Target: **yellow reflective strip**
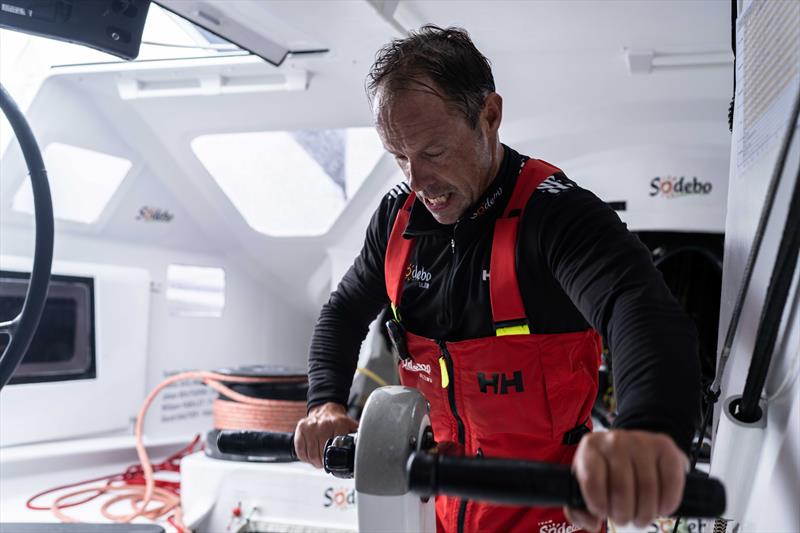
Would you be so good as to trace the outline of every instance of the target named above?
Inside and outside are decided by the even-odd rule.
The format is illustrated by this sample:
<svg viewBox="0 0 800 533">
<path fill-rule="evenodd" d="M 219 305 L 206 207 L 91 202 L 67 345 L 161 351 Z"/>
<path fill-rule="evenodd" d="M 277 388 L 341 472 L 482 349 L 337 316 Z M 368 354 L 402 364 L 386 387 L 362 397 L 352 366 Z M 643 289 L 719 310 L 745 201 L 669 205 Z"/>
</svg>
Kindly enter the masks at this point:
<svg viewBox="0 0 800 533">
<path fill-rule="evenodd" d="M 496 329 L 496 336 L 521 335 L 530 334 L 529 328 L 527 324 L 511 326 Z"/>
<path fill-rule="evenodd" d="M 449 384 L 449 376 L 447 370 L 446 362 L 444 357 L 440 357 L 439 360 L 440 369 L 441 377 L 441 384 L 442 388 L 447 388 Z"/>
<path fill-rule="evenodd" d="M 359 373 L 361 373 L 371 379 L 381 387 L 388 385 L 386 381 L 373 371 L 365 367 L 359 367 L 355 370 Z"/>
</svg>

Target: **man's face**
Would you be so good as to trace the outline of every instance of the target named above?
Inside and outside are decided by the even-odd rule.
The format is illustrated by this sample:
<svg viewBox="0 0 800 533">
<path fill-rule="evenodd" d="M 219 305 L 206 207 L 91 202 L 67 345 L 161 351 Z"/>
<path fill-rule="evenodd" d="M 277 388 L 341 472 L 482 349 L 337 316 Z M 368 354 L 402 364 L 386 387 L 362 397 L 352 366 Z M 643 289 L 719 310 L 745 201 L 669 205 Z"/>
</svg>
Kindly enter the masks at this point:
<svg viewBox="0 0 800 533">
<path fill-rule="evenodd" d="M 478 200 L 495 176 L 502 152 L 497 141 L 497 130 L 500 120 L 500 97 L 494 93 L 488 97 L 476 127 L 472 127 L 465 116 L 439 96 L 423 86 L 386 93 L 380 87 L 375 96 L 374 107 L 377 130 L 386 150 L 394 156 L 404 174 L 409 185 L 437 221 L 442 224 L 452 224 L 458 221 L 470 206 Z"/>
</svg>

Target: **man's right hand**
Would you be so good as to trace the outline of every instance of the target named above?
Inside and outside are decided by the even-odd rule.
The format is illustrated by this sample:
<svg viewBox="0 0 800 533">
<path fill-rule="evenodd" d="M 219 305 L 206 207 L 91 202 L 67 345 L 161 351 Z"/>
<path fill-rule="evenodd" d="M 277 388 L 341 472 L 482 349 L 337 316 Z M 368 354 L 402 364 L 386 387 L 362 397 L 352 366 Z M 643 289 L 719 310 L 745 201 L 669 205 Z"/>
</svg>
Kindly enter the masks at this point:
<svg viewBox="0 0 800 533">
<path fill-rule="evenodd" d="M 323 468 L 322 457 L 324 447 L 328 439 L 338 435 L 344 435 L 355 432 L 358 426 L 357 422 L 347 415 L 345 406 L 332 402 L 315 406 L 309 411 L 308 415 L 299 422 L 295 430 L 294 443 L 296 454 L 299 460 L 309 463 L 318 468 Z"/>
</svg>

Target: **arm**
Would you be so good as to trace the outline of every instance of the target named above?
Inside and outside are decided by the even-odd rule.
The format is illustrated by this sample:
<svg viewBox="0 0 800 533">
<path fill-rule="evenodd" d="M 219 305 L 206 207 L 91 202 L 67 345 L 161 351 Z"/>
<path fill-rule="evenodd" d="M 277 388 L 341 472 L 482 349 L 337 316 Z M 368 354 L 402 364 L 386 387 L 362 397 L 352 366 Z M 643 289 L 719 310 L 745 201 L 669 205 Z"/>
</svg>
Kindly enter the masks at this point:
<svg viewBox="0 0 800 533">
<path fill-rule="evenodd" d="M 542 198 L 538 206 L 534 199 L 528 208 L 534 216 L 526 215 L 525 228 L 534 227 L 540 254 L 545 260 L 550 271 L 585 318 L 605 338 L 613 357 L 614 384 L 617 395 L 619 415 L 615 421 L 615 428 L 636 429 L 667 433 L 683 451 L 688 452 L 700 406 L 700 373 L 695 326 L 672 296 L 660 273 L 653 264 L 649 252 L 618 218 L 616 213 L 589 191 L 574 188 L 560 194 Z"/>
<path fill-rule="evenodd" d="M 388 301 L 383 274 L 383 266 L 388 232 L 387 225 L 390 218 L 391 207 L 387 197 L 373 216 L 367 231 L 364 245 L 353 265 L 346 273 L 327 303 L 323 307 L 313 333 L 309 358 L 309 371 L 308 416 L 300 421 L 295 432 L 295 449 L 299 459 L 310 463 L 318 467 L 322 466 L 321 452 L 327 439 L 333 436 L 355 431 L 357 424 L 345 414 L 348 394 L 356 367 L 360 346 L 367 332 L 369 324 Z"/>
<path fill-rule="evenodd" d="M 570 520 L 591 530 L 598 530 L 602 518 L 608 516 L 621 525 L 632 521 L 642 528 L 658 515 L 671 513 L 680 502 L 688 462 L 685 453 L 689 448 L 700 405 L 700 375 L 695 327 L 671 295 L 661 275 L 653 265 L 648 251 L 605 204 L 588 191 L 574 188 L 544 200 L 538 215 L 538 244 L 551 272 L 586 319 L 606 339 L 614 359 L 614 380 L 618 401 L 619 414 L 612 431 L 589 434 L 581 441 L 572 464 L 590 512 L 567 510 Z"/>
</svg>

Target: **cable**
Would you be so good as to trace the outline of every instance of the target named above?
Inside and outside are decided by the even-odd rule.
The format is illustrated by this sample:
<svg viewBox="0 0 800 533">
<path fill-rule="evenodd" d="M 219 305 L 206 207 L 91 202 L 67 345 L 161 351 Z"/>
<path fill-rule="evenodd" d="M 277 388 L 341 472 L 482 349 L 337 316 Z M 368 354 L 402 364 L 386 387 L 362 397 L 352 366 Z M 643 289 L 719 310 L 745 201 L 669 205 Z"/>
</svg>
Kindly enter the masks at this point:
<svg viewBox="0 0 800 533">
<path fill-rule="evenodd" d="M 248 397 L 237 392 L 225 386 L 220 382 L 245 383 L 258 383 L 291 381 L 295 378 L 260 378 L 231 376 L 204 371 L 191 371 L 177 374 L 166 379 L 150 392 L 142 406 L 137 417 L 135 431 L 137 453 L 144 472 L 145 488 L 140 506 L 130 515 L 120 517 L 119 521 L 128 522 L 143 514 L 154 495 L 155 486 L 152 466 L 142 441 L 145 415 L 150 405 L 161 390 L 174 383 L 185 380 L 202 380 L 206 385 L 229 398 L 244 403 L 255 405 L 273 406 L 274 401 Z M 179 516 L 176 521 L 180 527 L 184 527 Z"/>
<path fill-rule="evenodd" d="M 373 371 L 365 367 L 358 367 L 356 370 L 372 380 L 380 386 L 388 386 L 387 382 L 376 373 Z"/>
<path fill-rule="evenodd" d="M 129 499 L 133 504 L 140 497 L 144 480 L 141 465 L 132 465 L 122 473 L 99 477 L 48 489 L 32 496 L 26 503 L 26 507 L 31 510 L 52 511 L 56 517 L 65 522 L 76 522 L 75 519 L 64 514 L 62 509 L 82 505 L 112 492 L 123 492 L 101 507 L 101 515 L 114 522 L 115 516 L 108 511 L 112 505 L 123 499 Z M 181 483 L 174 481 L 156 480 L 156 495 L 163 505 L 147 518 L 154 520 L 174 510 L 177 514 L 179 508 L 174 504 L 179 502 L 178 491 Z M 167 471 L 179 472 L 181 458 L 202 448 L 199 434 L 191 443 L 154 467 L 154 472 Z M 94 483 L 100 481 L 106 481 L 105 485 L 70 492 L 61 496 L 48 506 L 35 505 L 35 501 L 47 495 L 64 490 Z M 90 495 L 77 501 L 66 502 L 71 499 L 86 494 Z M 172 515 L 166 519 L 171 523 L 175 520 Z"/>
<path fill-rule="evenodd" d="M 723 373 L 729 357 L 743 307 L 746 294 L 748 290 L 756 261 L 758 257 L 766 228 L 772 209 L 780 180 L 782 176 L 800 113 L 800 92 L 798 92 L 789 118 L 776 164 L 773 171 L 766 193 L 764 202 L 745 267 L 730 321 L 727 328 L 715 379 L 710 388 L 710 395 L 718 397 Z"/>
<path fill-rule="evenodd" d="M 216 429 L 240 430 L 255 430 L 285 432 L 294 432 L 298 421 L 307 415 L 307 403 L 303 401 L 292 401 L 268 400 L 273 402 L 273 406 L 255 405 L 229 401 L 216 398 L 212 407 L 213 424 Z"/>
<path fill-rule="evenodd" d="M 800 249 L 800 169 L 798 169 L 793 192 L 789 205 L 789 209 L 763 306 L 750 366 L 742 395 L 738 419 L 745 422 L 753 422 L 761 416 L 759 405 L 769 369 L 778 333 L 794 275 Z"/>
<path fill-rule="evenodd" d="M 742 281 L 738 291 L 731 317 L 720 354 L 715 378 L 711 385 L 704 391 L 706 406 L 701 418 L 700 435 L 691 453 L 691 470 L 694 471 L 702 443 L 706 425 L 713 412 L 714 406 L 720 395 L 722 377 L 729 358 L 750 283 L 777 192 L 784 170 L 800 113 L 800 91 L 797 92 L 776 162 L 765 196 L 758 223 L 742 277 Z M 732 15 L 733 30 L 732 43 L 735 48 L 735 31 L 736 15 Z M 681 517 L 677 517 L 673 533 L 677 532 Z M 732 0 L 732 6 L 736 6 L 736 0 Z M 795 194 L 799 185 L 796 181 Z M 758 407 L 758 397 L 754 406 Z M 759 333 L 763 325 L 759 324 Z M 771 343 L 774 347 L 774 338 Z M 750 381 L 750 372 L 747 379 Z M 756 342 L 760 341 L 758 335 Z M 762 310 L 762 320 L 764 315 Z"/>
<path fill-rule="evenodd" d="M 174 375 L 159 383 L 146 397 L 137 416 L 135 428 L 135 438 L 137 454 L 140 464 L 129 467 L 123 474 L 116 474 L 61 486 L 38 493 L 28 500 L 27 507 L 34 510 L 51 510 L 56 517 L 63 522 L 79 522 L 76 518 L 66 514 L 63 509 L 86 503 L 106 494 L 118 493 L 101 506 L 102 515 L 111 521 L 126 523 L 138 517 L 143 517 L 154 521 L 163 518 L 180 533 L 189 531 L 183 523 L 180 506 L 179 482 L 155 479 L 155 473 L 162 471 L 179 472 L 182 457 L 194 452 L 199 443 L 199 436 L 185 448 L 155 466 L 151 463 L 143 442 L 143 429 L 145 417 L 150 405 L 163 389 L 179 381 L 199 380 L 227 399 L 217 398 L 214 403 L 214 425 L 219 429 L 264 429 L 276 431 L 293 431 L 299 419 L 305 416 L 305 402 L 256 398 L 242 394 L 228 387 L 224 383 L 258 384 L 295 383 L 299 379 L 295 376 L 265 377 L 245 377 L 205 371 L 190 371 Z M 104 480 L 104 485 L 71 492 L 58 497 L 49 507 L 37 506 L 32 502 L 47 494 Z M 112 514 L 109 508 L 122 501 L 130 501 L 133 512 L 126 514 Z M 67 501 L 78 496 L 84 497 L 77 501 Z M 161 504 L 152 509 L 151 503 Z"/>
<path fill-rule="evenodd" d="M 764 400 L 768 403 L 781 396 L 792 384 L 800 375 L 800 344 L 797 344 L 794 356 L 791 360 L 788 368 L 785 373 L 782 382 L 770 393 L 764 390 Z M 798 310 L 798 304 L 794 304 L 787 319 L 787 324 L 791 324 L 796 323 L 796 317 Z M 783 345 L 782 350 L 787 350 L 786 342 L 790 340 L 787 335 L 786 341 Z M 795 285 L 795 291 L 800 290 L 800 283 Z"/>
</svg>

